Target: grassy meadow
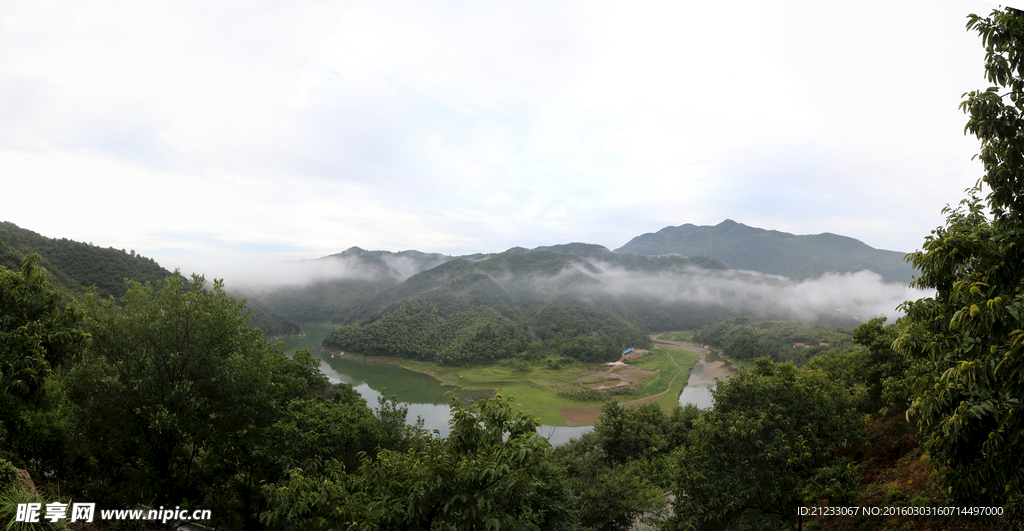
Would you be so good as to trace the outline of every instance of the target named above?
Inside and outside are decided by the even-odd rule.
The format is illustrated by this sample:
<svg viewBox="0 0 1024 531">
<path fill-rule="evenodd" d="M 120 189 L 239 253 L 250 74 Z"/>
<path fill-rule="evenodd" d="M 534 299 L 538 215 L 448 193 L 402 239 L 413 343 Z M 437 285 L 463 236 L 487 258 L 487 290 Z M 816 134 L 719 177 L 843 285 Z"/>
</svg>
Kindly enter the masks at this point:
<svg viewBox="0 0 1024 531">
<path fill-rule="evenodd" d="M 514 397 L 516 408 L 537 415 L 544 424 L 555 426 L 567 425 L 558 409 L 601 406 L 605 400 L 584 400 L 567 398 L 557 395 L 560 390 L 581 387 L 581 383 L 599 382 L 608 369 L 602 365 L 577 363 L 554 369 L 542 362 L 518 367 L 502 364 L 454 367 L 407 359 L 374 357 L 375 361 L 399 364 L 408 369 L 430 375 L 441 383 L 469 390 L 493 390 L 500 395 Z M 626 361 L 630 365 L 656 374 L 640 378 L 632 393 L 616 397 L 608 395 L 606 399 L 627 403 L 640 400 L 664 393 L 658 401 L 667 412 L 675 406 L 691 369 L 699 359 L 699 354 L 682 349 L 657 345 L 643 357 Z M 346 354 L 347 357 L 361 358 L 357 355 Z"/>
</svg>

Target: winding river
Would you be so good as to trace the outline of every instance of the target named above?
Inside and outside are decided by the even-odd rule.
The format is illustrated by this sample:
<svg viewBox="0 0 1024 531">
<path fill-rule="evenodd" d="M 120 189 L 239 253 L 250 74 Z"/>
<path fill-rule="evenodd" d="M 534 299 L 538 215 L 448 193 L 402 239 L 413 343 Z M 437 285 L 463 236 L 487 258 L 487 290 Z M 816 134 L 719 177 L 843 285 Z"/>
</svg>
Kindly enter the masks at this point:
<svg viewBox="0 0 1024 531">
<path fill-rule="evenodd" d="M 448 398 L 443 395 L 452 390 L 458 398 L 469 399 L 489 397 L 489 393 L 472 392 L 441 385 L 430 376 L 385 363 L 375 363 L 331 356 L 319 351 L 322 341 L 333 330 L 333 326 L 304 324 L 302 327 L 306 335 L 302 337 L 291 336 L 284 339 L 284 352 L 289 355 L 300 349 L 309 349 L 314 357 L 321 360 L 320 370 L 333 382 L 349 383 L 373 408 L 377 405 L 379 397 L 384 393 L 395 396 L 397 400 L 408 407 L 409 416 L 407 420 L 413 422 L 419 417 L 423 420 L 425 428 L 432 431 L 436 430 L 440 436 L 448 436 L 451 414 Z M 709 353 L 705 359 L 701 359 L 691 372 L 688 382 L 680 397 L 680 404 L 692 402 L 703 408 L 711 407 L 712 401 L 710 391 L 714 384 L 714 377 L 720 374 L 722 361 Z M 561 444 L 592 430 L 592 426 L 569 427 L 561 426 L 542 426 L 540 431 L 554 445 Z"/>
<path fill-rule="evenodd" d="M 716 384 L 716 378 L 725 378 L 736 370 L 727 361 L 709 352 L 692 368 L 686 385 L 680 395 L 679 400 L 680 406 L 692 403 L 705 409 L 713 407 L 714 401 L 711 392 Z"/>
<path fill-rule="evenodd" d="M 302 329 L 307 334 L 303 337 L 290 336 L 284 339 L 284 352 L 289 355 L 300 349 L 309 349 L 314 357 L 321 360 L 320 370 L 333 382 L 349 383 L 374 408 L 382 394 L 393 395 L 408 408 L 408 422 L 415 422 L 416 417 L 423 418 L 425 428 L 432 431 L 436 430 L 441 436 L 448 436 L 451 414 L 448 398 L 443 395 L 451 390 L 459 397 L 464 399 L 491 397 L 491 393 L 470 392 L 441 385 L 430 376 L 385 363 L 374 363 L 332 356 L 319 351 L 322 341 L 333 330 L 333 326 L 303 324 Z M 591 430 L 591 426 L 572 427 L 558 426 L 542 426 L 540 431 L 554 445 L 562 444 Z"/>
</svg>

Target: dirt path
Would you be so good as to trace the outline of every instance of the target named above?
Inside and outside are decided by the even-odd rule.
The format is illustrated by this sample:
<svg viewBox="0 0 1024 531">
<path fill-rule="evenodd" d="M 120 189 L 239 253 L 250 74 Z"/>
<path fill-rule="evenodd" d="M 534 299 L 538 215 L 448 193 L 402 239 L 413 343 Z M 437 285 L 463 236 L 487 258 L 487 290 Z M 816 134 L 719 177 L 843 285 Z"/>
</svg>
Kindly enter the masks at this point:
<svg viewBox="0 0 1024 531">
<path fill-rule="evenodd" d="M 703 370 L 707 380 L 713 384 L 715 379 L 724 380 L 729 378 L 737 373 L 737 368 L 730 362 L 726 360 L 719 360 L 721 361 L 706 362 Z M 658 343 L 664 344 L 696 352 L 700 355 L 702 359 L 711 353 L 710 349 L 698 344 L 690 342 L 680 342 L 657 339 L 653 335 L 651 339 Z M 687 385 L 692 385 L 699 382 L 689 381 Z"/>
<path fill-rule="evenodd" d="M 691 351 L 699 354 L 701 358 L 706 357 L 711 351 L 702 345 L 690 342 L 680 342 L 660 339 L 656 339 L 657 334 L 652 334 L 651 338 L 653 342 Z"/>
<path fill-rule="evenodd" d="M 660 401 L 663 396 L 671 389 L 675 379 L 682 373 L 682 367 L 679 366 L 674 357 L 669 354 L 667 354 L 672 363 L 679 369 L 670 381 L 665 391 L 660 393 L 639 399 L 620 404 L 625 406 L 632 405 L 637 405 L 637 406 L 648 403 Z M 703 357 L 702 353 L 701 357 Z"/>
<path fill-rule="evenodd" d="M 601 406 L 577 406 L 557 408 L 559 412 L 565 421 L 567 426 L 579 426 L 593 424 L 601 415 Z M 675 380 L 682 372 L 681 368 L 672 355 L 666 354 L 675 366 L 680 369 L 673 377 L 665 391 L 657 394 L 631 401 L 621 403 L 622 406 L 637 406 L 660 401 L 671 388 Z M 708 349 L 694 343 L 657 340 L 655 342 L 697 353 L 703 358 L 709 353 Z"/>
</svg>

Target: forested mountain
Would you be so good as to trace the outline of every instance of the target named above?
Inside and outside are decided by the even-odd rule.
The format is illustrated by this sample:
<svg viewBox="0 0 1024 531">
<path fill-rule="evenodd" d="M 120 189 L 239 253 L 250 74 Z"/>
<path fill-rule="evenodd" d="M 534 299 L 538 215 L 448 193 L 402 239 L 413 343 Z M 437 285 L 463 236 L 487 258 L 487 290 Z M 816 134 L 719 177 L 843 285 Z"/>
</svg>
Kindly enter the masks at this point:
<svg viewBox="0 0 1024 531">
<path fill-rule="evenodd" d="M 449 261 L 454 257 L 435 253 L 425 253 L 413 250 L 397 252 L 363 250 L 357 246 L 339 253 L 316 259 L 287 264 L 298 274 L 312 275 L 308 282 L 269 288 L 253 285 L 243 287 L 238 290 L 251 300 L 258 300 L 274 311 L 290 319 L 301 322 L 332 322 L 339 323 L 349 321 L 351 311 L 357 306 L 383 291 L 396 286 L 411 276 Z"/>
<path fill-rule="evenodd" d="M 776 362 L 792 362 L 797 365 L 801 365 L 813 357 L 831 350 L 841 352 L 846 352 L 854 349 L 852 334 L 842 328 L 834 329 L 821 325 L 809 325 L 793 321 L 758 321 L 749 317 L 736 317 L 704 328 L 694 333 L 693 338 L 696 342 L 720 349 L 730 358 L 746 361 L 753 361 L 760 357 L 768 357 Z"/>
<path fill-rule="evenodd" d="M 970 117 L 967 127 L 981 142 L 985 175 L 910 258 L 920 274 L 912 284 L 935 292 L 901 304 L 902 319 L 871 318 L 848 333 L 789 322 L 733 319 L 693 334 L 738 358 L 758 358 L 738 374 L 717 381 L 709 410 L 665 400 L 638 405 L 606 402 L 592 431 L 554 450 L 542 434 L 537 410 L 517 411 L 513 396 L 480 399 L 468 406 L 452 393 L 448 436 L 406 423 L 409 409 L 383 397 L 373 410 L 349 384 L 331 384 L 307 349 L 288 356 L 245 322 L 243 305 L 225 292 L 223 284 L 174 274 L 129 287 L 120 296 L 67 305 L 67 297 L 104 280 L 107 275 L 167 275 L 132 253 L 43 237 L 8 224 L 0 225 L 0 515 L 7 529 L 153 528 L 156 520 L 185 519 L 223 531 L 299 531 L 416 529 L 593 531 L 633 529 L 1004 530 L 1024 528 L 1024 424 L 1023 416 L 1024 212 L 1021 108 L 1024 97 L 1024 11 L 1008 8 L 968 19 L 968 28 L 984 37 L 989 87 L 967 93 L 961 107 Z M 347 278 L 382 282 L 345 309 L 350 323 L 330 338 L 340 346 L 458 363 L 551 352 L 587 361 L 607 358 L 608 349 L 630 343 L 658 318 L 678 324 L 738 312 L 802 308 L 821 314 L 834 306 L 825 289 L 835 278 L 797 283 L 775 276 L 726 270 L 716 260 L 611 253 L 598 245 L 572 244 L 443 260 L 402 270 L 383 255 L 353 251 L 353 263 L 370 264 Z M 813 343 L 829 349 L 805 360 L 792 354 Z M 728 222 L 732 229 L 757 241 L 758 230 Z M 542 361 L 525 370 L 561 371 Z"/>
<path fill-rule="evenodd" d="M 110 296 L 121 297 L 125 292 L 124 277 L 142 282 L 162 280 L 171 273 L 153 260 L 123 249 L 104 248 L 81 242 L 65 239 L 49 238 L 9 222 L 0 222 L 0 265 L 16 271 L 20 268 L 23 257 L 28 254 L 39 254 L 40 265 L 47 269 L 54 287 L 61 289 L 64 293 L 78 299 L 84 296 L 86 287 L 95 286 L 99 295 L 104 298 Z"/>
<path fill-rule="evenodd" d="M 39 265 L 46 269 L 51 285 L 73 299 L 82 300 L 88 287 L 94 287 L 101 298 L 122 297 L 126 291 L 125 279 L 130 279 L 141 283 L 161 281 L 172 273 L 150 258 L 146 258 L 132 250 L 105 248 L 64 238 L 59 239 L 46 237 L 8 222 L 0 222 L 0 265 L 14 271 L 19 271 L 24 256 L 31 254 L 40 255 Z M 275 313 L 257 301 L 249 301 L 246 308 L 250 313 L 249 324 L 269 336 L 276 336 L 297 333 L 301 330 L 297 324 Z"/>
<path fill-rule="evenodd" d="M 614 252 L 653 256 L 670 255 L 714 257 L 730 268 L 785 276 L 797 280 L 817 277 L 828 272 L 842 273 L 869 270 L 876 272 L 888 282 L 909 283 L 913 276 L 913 268 L 904 261 L 904 253 L 875 249 L 853 238 L 827 233 L 812 235 L 798 235 L 752 227 L 730 220 L 726 220 L 715 226 L 699 226 L 687 224 L 676 227 L 666 227 L 655 233 L 648 233 L 634 238 Z"/>
<path fill-rule="evenodd" d="M 576 243 L 535 249 L 515 248 L 475 261 L 464 258 L 453 259 L 419 273 L 354 305 L 347 315 L 346 324 L 325 340 L 326 347 L 370 354 L 390 354 L 451 364 L 493 361 L 512 357 L 542 355 L 547 352 L 586 361 L 604 361 L 615 359 L 623 348 L 648 344 L 648 331 L 669 328 L 696 328 L 733 315 L 721 305 L 665 301 L 649 295 L 644 284 L 669 278 L 686 283 L 684 273 L 721 271 L 725 267 L 713 259 L 618 255 L 598 245 Z"/>
</svg>

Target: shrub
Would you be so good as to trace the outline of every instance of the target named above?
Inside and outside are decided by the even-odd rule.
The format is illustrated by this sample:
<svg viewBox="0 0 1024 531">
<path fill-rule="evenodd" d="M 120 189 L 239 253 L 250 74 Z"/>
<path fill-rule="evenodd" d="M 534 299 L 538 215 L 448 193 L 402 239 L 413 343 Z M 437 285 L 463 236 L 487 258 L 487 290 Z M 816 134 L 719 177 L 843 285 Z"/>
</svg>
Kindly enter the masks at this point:
<svg viewBox="0 0 1024 531">
<path fill-rule="evenodd" d="M 17 469 L 10 461 L 0 458 L 0 492 L 4 492 L 17 489 Z"/>
</svg>

